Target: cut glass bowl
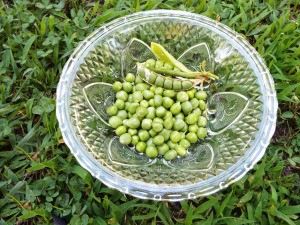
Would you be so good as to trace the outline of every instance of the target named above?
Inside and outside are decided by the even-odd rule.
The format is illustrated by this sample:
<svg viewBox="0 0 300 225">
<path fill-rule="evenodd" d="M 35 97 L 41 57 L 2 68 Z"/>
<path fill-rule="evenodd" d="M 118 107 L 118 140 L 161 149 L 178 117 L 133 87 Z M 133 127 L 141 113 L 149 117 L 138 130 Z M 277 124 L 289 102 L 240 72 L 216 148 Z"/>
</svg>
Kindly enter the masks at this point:
<svg viewBox="0 0 300 225">
<path fill-rule="evenodd" d="M 57 90 L 57 115 L 64 140 L 80 164 L 103 183 L 124 193 L 144 199 L 175 201 L 190 199 L 215 193 L 243 177 L 263 156 L 275 129 L 277 106 L 276 94 L 272 78 L 263 60 L 252 46 L 239 34 L 222 24 L 206 17 L 191 13 L 173 10 L 156 10 L 137 13 L 117 19 L 96 30 L 81 43 L 70 57 L 63 70 Z M 191 146 L 188 150 L 187 156 L 168 161 L 161 159 L 150 159 L 143 154 L 139 154 L 132 148 L 120 144 L 112 129 L 107 124 L 109 117 L 106 113 L 106 108 L 113 104 L 115 95 L 110 86 L 116 80 L 122 81 L 127 72 L 135 72 L 136 62 L 142 62 L 149 58 L 154 58 L 149 48 L 151 42 L 159 43 L 180 61 L 192 70 L 198 69 L 201 61 L 206 60 L 206 68 L 221 78 L 203 87 L 209 93 L 207 114 L 209 121 L 207 138 Z"/>
</svg>

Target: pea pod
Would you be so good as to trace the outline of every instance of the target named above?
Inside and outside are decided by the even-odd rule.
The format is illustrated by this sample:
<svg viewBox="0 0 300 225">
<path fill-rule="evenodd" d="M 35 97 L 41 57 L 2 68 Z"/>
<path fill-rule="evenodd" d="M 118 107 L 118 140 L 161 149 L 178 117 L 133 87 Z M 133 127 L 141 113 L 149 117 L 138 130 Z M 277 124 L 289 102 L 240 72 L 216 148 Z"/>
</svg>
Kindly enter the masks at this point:
<svg viewBox="0 0 300 225">
<path fill-rule="evenodd" d="M 188 72 L 192 72 L 192 71 L 185 67 L 182 63 L 178 61 L 162 46 L 156 43 L 152 42 L 151 43 L 151 49 L 155 56 L 165 62 L 167 62 L 174 66 L 175 67 L 179 68 L 181 71 Z"/>
<path fill-rule="evenodd" d="M 162 75 L 153 71 L 152 71 L 145 67 L 146 66 L 142 63 L 138 63 L 137 66 L 137 72 L 140 78 L 144 80 L 146 82 L 152 85 L 154 85 L 158 87 L 162 87 L 167 90 L 176 90 L 174 91 L 186 90 L 190 89 L 195 85 L 196 85 L 201 82 L 201 80 L 193 79 L 177 79 L 170 77 L 165 77 Z"/>
<path fill-rule="evenodd" d="M 150 70 L 160 74 L 165 75 L 180 77 L 192 79 L 203 77 L 205 77 L 215 80 L 213 79 L 218 79 L 219 77 L 211 73 L 206 71 L 184 72 L 180 70 L 176 67 L 172 67 L 169 63 L 165 62 L 163 62 L 160 60 L 157 61 L 153 59 L 149 59 L 144 63 L 145 67 L 146 67 Z"/>
</svg>

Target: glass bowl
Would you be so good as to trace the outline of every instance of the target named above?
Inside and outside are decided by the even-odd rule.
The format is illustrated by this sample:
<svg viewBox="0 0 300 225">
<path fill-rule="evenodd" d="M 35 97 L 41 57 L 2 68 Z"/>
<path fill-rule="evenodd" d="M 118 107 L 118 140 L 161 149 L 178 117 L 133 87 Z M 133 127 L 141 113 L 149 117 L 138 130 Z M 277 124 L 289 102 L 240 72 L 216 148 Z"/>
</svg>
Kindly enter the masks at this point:
<svg viewBox="0 0 300 225">
<path fill-rule="evenodd" d="M 98 29 L 85 39 L 75 50 L 64 67 L 57 90 L 57 115 L 61 131 L 65 142 L 80 164 L 94 176 L 108 186 L 130 195 L 144 199 L 175 201 L 190 199 L 215 193 L 240 179 L 262 158 L 274 132 L 276 123 L 277 101 L 273 80 L 263 60 L 252 46 L 240 35 L 221 23 L 200 15 L 176 10 L 156 10 L 137 13 L 114 20 Z M 132 148 L 120 144 L 112 129 L 107 125 L 108 117 L 105 109 L 113 103 L 115 97 L 110 85 L 116 80 L 122 80 L 126 72 L 135 72 L 135 64 L 153 56 L 148 46 L 152 41 L 162 45 L 172 54 L 191 69 L 195 69 L 204 59 L 208 70 L 213 72 L 221 78 L 203 88 L 209 93 L 207 115 L 209 119 L 207 139 L 190 146 L 186 157 L 177 158 L 171 161 L 160 159 L 151 160 L 142 154 L 138 154 Z"/>
</svg>

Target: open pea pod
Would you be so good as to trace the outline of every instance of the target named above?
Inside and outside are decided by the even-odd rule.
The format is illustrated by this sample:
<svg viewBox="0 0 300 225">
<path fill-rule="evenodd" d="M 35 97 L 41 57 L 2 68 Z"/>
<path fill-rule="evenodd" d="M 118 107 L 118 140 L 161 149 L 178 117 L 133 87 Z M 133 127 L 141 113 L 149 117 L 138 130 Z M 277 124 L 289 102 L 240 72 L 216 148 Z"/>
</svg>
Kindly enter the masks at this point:
<svg viewBox="0 0 300 225">
<path fill-rule="evenodd" d="M 193 72 L 190 70 L 184 65 L 173 57 L 164 47 L 159 44 L 152 42 L 151 43 L 151 49 L 155 56 L 159 59 L 165 62 L 167 62 L 174 66 L 175 67 L 179 68 L 181 71 L 186 72 Z"/>
<path fill-rule="evenodd" d="M 153 71 L 146 67 L 144 63 L 138 63 L 137 66 L 137 73 L 141 79 L 150 84 L 159 87 L 161 87 L 167 90 L 173 90 L 177 91 L 184 90 L 188 90 L 192 88 L 194 86 L 202 82 L 202 80 L 200 79 L 178 79 L 170 77 L 167 77 Z"/>
</svg>

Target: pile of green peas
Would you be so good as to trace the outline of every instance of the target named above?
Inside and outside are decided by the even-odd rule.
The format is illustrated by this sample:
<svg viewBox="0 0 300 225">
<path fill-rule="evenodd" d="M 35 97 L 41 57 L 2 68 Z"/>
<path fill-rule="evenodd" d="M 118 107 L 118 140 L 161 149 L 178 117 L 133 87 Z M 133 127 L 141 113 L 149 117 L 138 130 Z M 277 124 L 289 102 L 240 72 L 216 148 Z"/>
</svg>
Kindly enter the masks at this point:
<svg viewBox="0 0 300 225">
<path fill-rule="evenodd" d="M 207 94 L 205 91 L 192 88 L 186 91 L 164 90 L 162 87 L 152 86 L 145 82 L 138 76 L 128 72 L 124 82 L 116 81 L 113 83 L 112 88 L 116 93 L 116 99 L 115 104 L 107 108 L 107 113 L 111 116 L 109 120 L 109 125 L 113 128 L 121 143 L 125 145 L 134 145 L 137 152 L 144 153 L 150 158 L 163 157 L 167 160 L 172 160 L 179 156 L 185 156 L 189 147 L 200 139 L 204 139 L 207 134 L 206 126 L 207 120 L 203 113 L 206 108 L 206 102 Z"/>
</svg>

